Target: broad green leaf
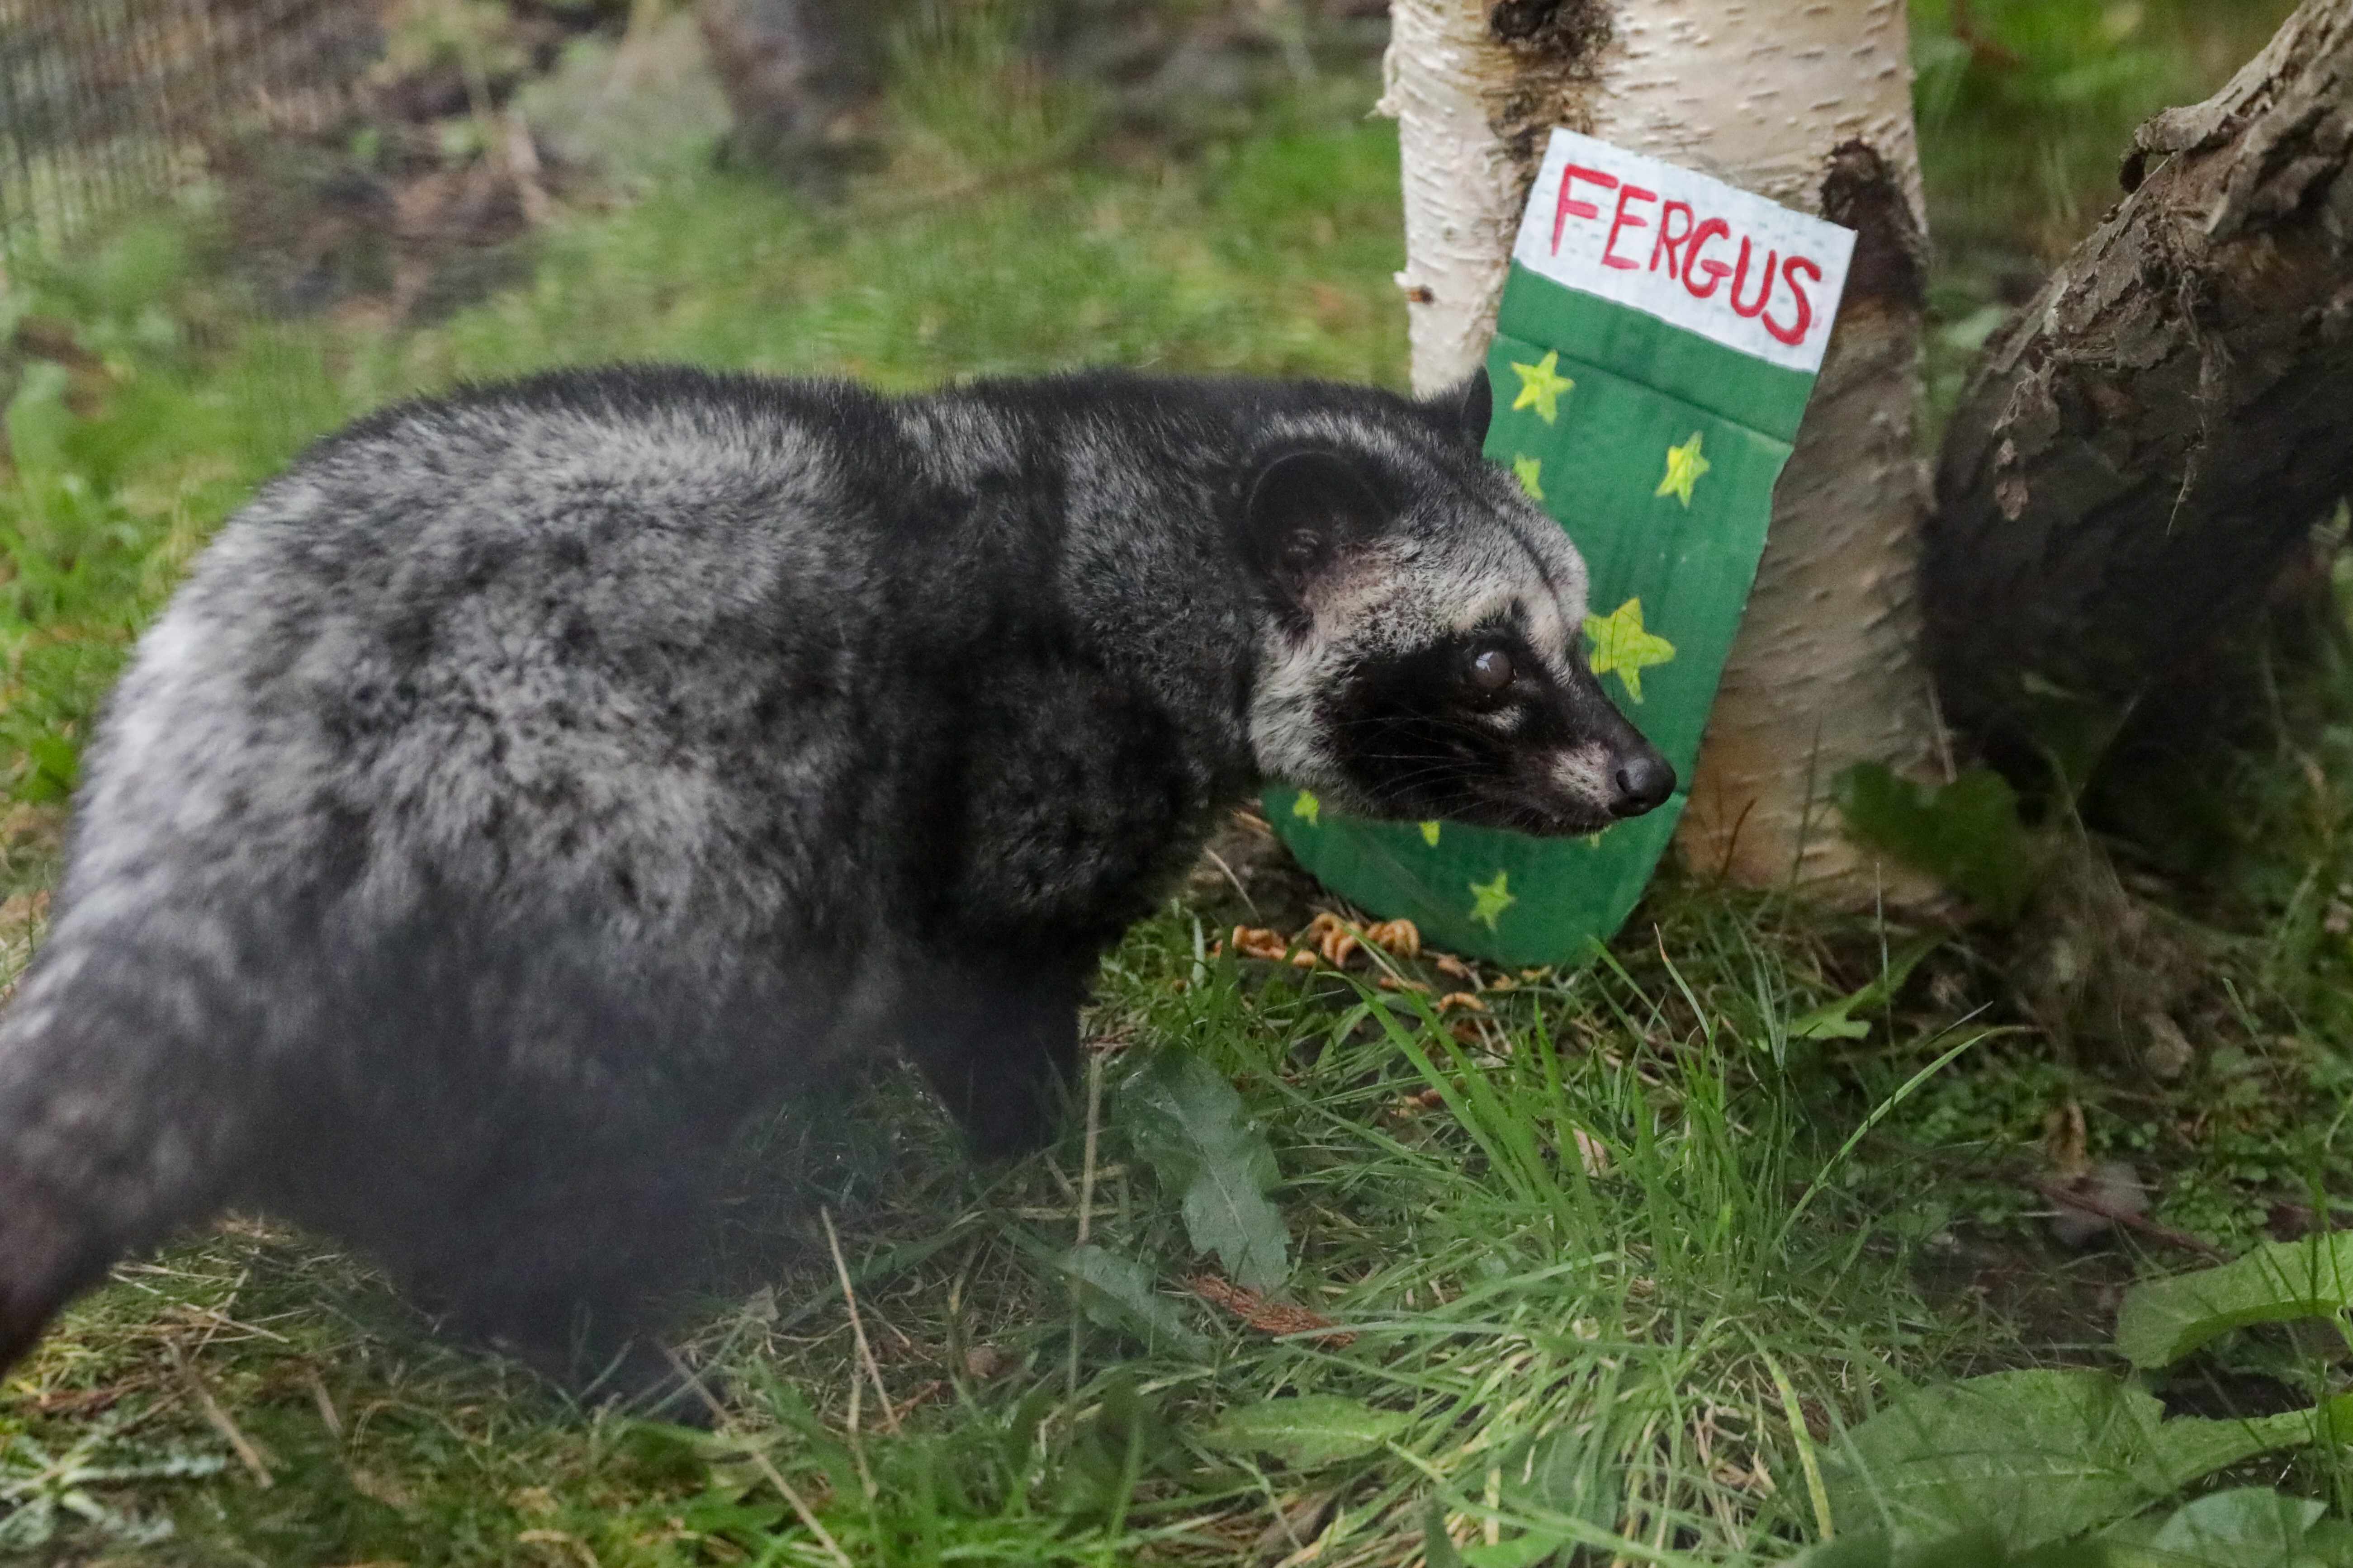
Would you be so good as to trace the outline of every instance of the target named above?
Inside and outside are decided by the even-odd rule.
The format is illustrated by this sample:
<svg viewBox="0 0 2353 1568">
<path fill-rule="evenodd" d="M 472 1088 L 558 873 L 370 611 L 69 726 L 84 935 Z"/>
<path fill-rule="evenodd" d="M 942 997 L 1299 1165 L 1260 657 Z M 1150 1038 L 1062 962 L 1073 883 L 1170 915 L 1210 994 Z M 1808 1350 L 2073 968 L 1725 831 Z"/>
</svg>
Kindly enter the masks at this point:
<svg viewBox="0 0 2353 1568">
<path fill-rule="evenodd" d="M 2166 1366 L 2228 1331 L 2255 1323 L 2319 1317 L 2334 1320 L 2342 1331 L 2342 1315 L 2353 1300 L 2353 1230 L 2261 1247 L 2229 1264 L 2132 1287 L 2122 1302 L 2116 1338 L 2116 1347 L 2138 1369 Z"/>
<path fill-rule="evenodd" d="M 2327 1510 L 2322 1502 L 2284 1497 L 2268 1489 L 2245 1487 L 2199 1499 L 2176 1511 L 2147 1542 L 2148 1550 L 2221 1568 L 2318 1568 L 2319 1561 L 2302 1550 L 2307 1532 Z"/>
<path fill-rule="evenodd" d="M 1814 1010 L 1791 1022 L 1788 1033 L 1791 1039 L 1862 1039 L 1869 1037 L 1870 1023 L 1850 1016 L 1853 1008 L 1863 1004 L 1864 993 L 1858 993 Z"/>
<path fill-rule="evenodd" d="M 1837 799 L 1846 828 L 1856 838 L 1942 880 L 1999 921 L 2016 917 L 2041 870 L 2040 860 L 2021 823 L 2015 792 L 1997 772 L 1974 766 L 1942 786 L 1924 785 L 1898 777 L 1883 765 L 1868 763 L 1851 768 L 1839 781 Z"/>
<path fill-rule="evenodd" d="M 1842 1038 L 1858 1040 L 1868 1037 L 1872 1025 L 1867 1019 L 1852 1016 L 1856 1011 L 1883 1008 L 1922 958 L 1943 943 L 1940 936 L 1918 939 L 1891 958 L 1883 974 L 1849 995 L 1814 1010 L 1791 1022 L 1788 1036 L 1793 1039 Z"/>
<path fill-rule="evenodd" d="M 1847 1535 L 1811 1549 L 1786 1563 L 1783 1568 L 2118 1568 L 2112 1552 L 2103 1542 L 2082 1541 L 2053 1543 L 2019 1553 L 2008 1550 L 1995 1532 L 1976 1530 L 1900 1551 L 1885 1534 Z"/>
<path fill-rule="evenodd" d="M 1894 1544 L 1884 1533 L 1873 1532 L 1860 1534 L 1843 1534 L 1835 1541 L 1818 1544 L 1784 1562 L 1781 1568 L 1896 1568 Z"/>
<path fill-rule="evenodd" d="M 1467 1568 L 1531 1568 L 1554 1559 L 1556 1555 L 1577 1544 L 1576 1538 L 1565 1531 L 1539 1530 L 1493 1543 L 1475 1543 L 1459 1549 L 1458 1554 Z"/>
<path fill-rule="evenodd" d="M 1262 1193 L 1243 1185 L 1237 1169 L 1229 1163 L 1208 1163 L 1186 1191 L 1180 1211 L 1196 1250 L 1215 1252 L 1233 1280 L 1252 1289 L 1265 1291 L 1280 1289 L 1288 1278 L 1287 1230 L 1279 1212 Z"/>
<path fill-rule="evenodd" d="M 1158 1049 L 1122 1086 L 1116 1107 L 1118 1122 L 1137 1154 L 1152 1166 L 1165 1191 L 1180 1195 L 1182 1217 L 1195 1249 L 1216 1254 L 1234 1281 L 1261 1292 L 1280 1288 L 1289 1275 L 1288 1236 L 1282 1215 L 1266 1195 L 1279 1178 L 1271 1145 L 1246 1119 L 1240 1096 L 1222 1075 L 1195 1053 L 1175 1047 Z"/>
<path fill-rule="evenodd" d="M 2010 1560 L 1999 1537 L 1988 1531 L 1971 1531 L 1899 1553 L 1893 1540 L 1883 1533 L 1843 1534 L 1835 1542 L 1821 1543 L 1786 1563 L 1783 1568 L 2003 1568 Z"/>
<path fill-rule="evenodd" d="M 1061 1267 L 1076 1287 L 1079 1304 L 1089 1319 L 1101 1326 L 1131 1333 L 1149 1345 L 1166 1342 L 1197 1352 L 1206 1348 L 1204 1340 L 1185 1324 L 1174 1302 L 1155 1291 L 1151 1273 L 1141 1263 L 1092 1244 L 1071 1249 L 1061 1260 Z"/>
<path fill-rule="evenodd" d="M 2153 1499 L 2138 1477 L 2160 1409 L 2153 1397 L 2103 1373 L 2086 1371 L 2024 1371 L 1993 1374 L 1922 1392 L 1866 1420 L 1849 1434 L 1841 1461 L 1828 1479 L 1834 1519 L 1841 1533 L 1886 1530 L 1900 1548 L 1968 1531 L 1989 1531 L 2012 1549 L 2063 1539 L 2126 1516 Z"/>
<path fill-rule="evenodd" d="M 1409 1415 L 1334 1394 L 1272 1398 L 1230 1409 L 1201 1436 L 1205 1443 L 1222 1449 L 1273 1455 L 1293 1469 L 1311 1469 L 1360 1457 L 1377 1449 L 1410 1425 Z"/>
<path fill-rule="evenodd" d="M 2172 1495 L 2181 1486 L 2261 1452 L 2312 1442 L 2327 1427 L 2342 1431 L 2353 1423 L 2353 1397 L 2335 1402 L 2324 1412 L 2297 1412 L 2250 1421 L 2163 1419 L 2156 1398 L 2106 1373 L 2072 1370 L 2001 1373 L 1920 1392 L 1851 1431 L 1829 1484 L 1833 1514 L 1841 1533 L 1886 1531 L 1900 1552 L 1968 1531 L 1992 1531 L 2013 1552 L 2064 1540 L 2119 1521 Z"/>
<path fill-rule="evenodd" d="M 1150 1163 L 1164 1185 L 1179 1192 L 1188 1185 L 1205 1160 L 1222 1152 L 1242 1164 L 1258 1188 L 1271 1187 L 1278 1176 L 1271 1147 L 1262 1135 L 1248 1126 L 1240 1093 L 1199 1054 L 1170 1045 L 1155 1050 L 1121 1084 L 1115 1107 L 1118 1123 L 1137 1153 Z"/>
<path fill-rule="evenodd" d="M 2309 1528 L 2301 1543 L 2304 1552 L 2327 1568 L 2353 1568 L 2353 1524 L 2340 1519 L 2323 1519 Z"/>
<path fill-rule="evenodd" d="M 2323 1441 L 2341 1443 L 2353 1436 L 2353 1394 L 2332 1399 L 2318 1408 L 2242 1420 L 2179 1418 L 2164 1421 L 2157 1427 L 2151 1443 L 2149 1476 L 2162 1495 L 2260 1453 Z"/>
</svg>

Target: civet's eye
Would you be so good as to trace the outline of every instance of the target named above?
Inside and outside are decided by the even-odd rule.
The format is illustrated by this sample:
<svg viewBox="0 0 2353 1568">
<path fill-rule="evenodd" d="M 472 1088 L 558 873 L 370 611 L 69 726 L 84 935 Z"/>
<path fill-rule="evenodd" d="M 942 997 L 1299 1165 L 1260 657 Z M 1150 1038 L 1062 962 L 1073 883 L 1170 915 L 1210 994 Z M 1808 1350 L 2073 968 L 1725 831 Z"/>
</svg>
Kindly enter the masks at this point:
<svg viewBox="0 0 2353 1568">
<path fill-rule="evenodd" d="M 1471 685 L 1482 693 L 1492 694 L 1499 692 L 1511 684 L 1514 677 L 1514 666 L 1509 657 L 1501 650 L 1491 648 L 1478 654 L 1472 661 L 1468 678 Z"/>
</svg>

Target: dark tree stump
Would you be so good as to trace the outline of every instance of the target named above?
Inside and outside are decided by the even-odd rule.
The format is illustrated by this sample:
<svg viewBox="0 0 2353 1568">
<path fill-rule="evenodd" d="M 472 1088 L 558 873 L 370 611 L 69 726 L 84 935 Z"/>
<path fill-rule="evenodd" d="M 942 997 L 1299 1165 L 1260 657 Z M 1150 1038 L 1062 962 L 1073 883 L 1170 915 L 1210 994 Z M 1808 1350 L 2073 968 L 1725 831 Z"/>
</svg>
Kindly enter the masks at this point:
<svg viewBox="0 0 2353 1568">
<path fill-rule="evenodd" d="M 1945 437 L 1924 569 L 1931 652 L 1946 713 L 2003 765 L 2032 771 L 2050 757 L 2078 780 L 2136 705 L 2160 702 L 2222 624 L 2252 611 L 2301 543 L 2353 482 L 2353 0 L 2307 0 L 2257 58 L 2212 100 L 2158 116 L 2139 131 L 2123 173 L 2129 194 L 1988 350 Z"/>
</svg>

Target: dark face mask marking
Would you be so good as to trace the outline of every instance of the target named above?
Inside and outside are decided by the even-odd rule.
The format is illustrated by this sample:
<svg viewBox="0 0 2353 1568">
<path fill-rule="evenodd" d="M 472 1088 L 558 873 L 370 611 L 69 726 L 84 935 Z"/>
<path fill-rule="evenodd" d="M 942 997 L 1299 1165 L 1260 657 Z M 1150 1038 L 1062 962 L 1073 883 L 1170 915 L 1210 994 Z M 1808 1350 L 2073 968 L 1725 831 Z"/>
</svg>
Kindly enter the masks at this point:
<svg viewBox="0 0 2353 1568">
<path fill-rule="evenodd" d="M 1613 706 L 1578 663 L 1560 680 L 1519 633 L 1485 628 L 1433 647 L 1364 660 L 1330 702 L 1325 714 L 1343 769 L 1364 795 L 1388 815 L 1407 818 L 1446 818 L 1537 834 L 1588 833 L 1659 804 L 1672 789 L 1673 772 Z M 1591 752 L 1588 764 L 1565 778 L 1561 761 L 1580 749 Z"/>
</svg>

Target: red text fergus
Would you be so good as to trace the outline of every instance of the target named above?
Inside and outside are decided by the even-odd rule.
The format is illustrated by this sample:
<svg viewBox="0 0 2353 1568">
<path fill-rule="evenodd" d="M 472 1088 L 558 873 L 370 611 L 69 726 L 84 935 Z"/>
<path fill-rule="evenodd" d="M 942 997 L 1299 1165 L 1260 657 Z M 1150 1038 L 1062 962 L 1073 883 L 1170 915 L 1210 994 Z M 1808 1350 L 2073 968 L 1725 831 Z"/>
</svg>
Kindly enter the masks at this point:
<svg viewBox="0 0 2353 1568">
<path fill-rule="evenodd" d="M 1824 272 L 1817 261 L 1794 252 L 1787 256 L 1769 248 L 1756 274 L 1755 298 L 1748 298 L 1755 246 L 1748 235 L 1736 235 L 1725 218 L 1698 215 L 1689 202 L 1670 198 L 1661 205 L 1659 195 L 1605 172 L 1570 163 L 1563 171 L 1553 224 L 1552 250 L 1556 255 L 1570 219 L 1609 224 L 1600 258 L 1604 266 L 1623 269 L 1664 270 L 1699 300 L 1721 296 L 1737 316 L 1757 320 L 1777 341 L 1794 347 L 1804 341 L 1816 318 L 1805 284 L 1820 282 Z M 1617 195 L 1609 207 L 1574 194 L 1579 184 Z M 1636 230 L 1651 231 L 1646 261 L 1642 245 Z M 1738 247 L 1735 260 L 1723 260 L 1736 237 Z M 1790 301 L 1784 307 L 1776 297 L 1784 290 Z"/>
</svg>

